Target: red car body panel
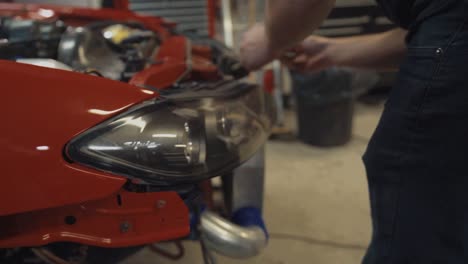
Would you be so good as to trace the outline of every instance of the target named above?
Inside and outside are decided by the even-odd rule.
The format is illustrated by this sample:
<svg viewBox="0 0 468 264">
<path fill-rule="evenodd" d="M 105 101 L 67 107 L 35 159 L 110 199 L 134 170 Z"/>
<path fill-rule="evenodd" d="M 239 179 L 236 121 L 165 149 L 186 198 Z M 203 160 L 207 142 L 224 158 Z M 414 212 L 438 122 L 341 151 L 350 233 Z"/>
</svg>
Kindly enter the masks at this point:
<svg viewBox="0 0 468 264">
<path fill-rule="evenodd" d="M 166 39 L 160 48 L 158 53 L 154 59 L 154 64 L 146 69 L 134 75 L 130 82 L 131 84 L 147 88 L 166 89 L 171 85 L 185 77 L 192 77 L 196 79 L 209 80 L 217 80 L 221 78 L 217 67 L 210 61 L 210 51 L 197 46 L 191 46 L 188 40 L 182 36 L 173 36 Z"/>
<path fill-rule="evenodd" d="M 31 247 L 43 246 L 50 243 L 65 241 L 103 247 L 120 247 L 141 245 L 183 237 L 190 233 L 188 209 L 177 193 L 170 192 L 148 193 L 134 193 L 121 191 L 103 199 L 78 204 L 8 216 L 0 217 L 0 248 Z"/>
<path fill-rule="evenodd" d="M 80 133 L 123 111 L 133 105 L 156 96 L 154 92 L 143 90 L 127 84 L 102 78 L 76 73 L 43 68 L 6 61 L 0 61 L 0 70 L 2 77 L 1 92 L 4 99 L 0 107 L 3 117 L 1 121 L 0 142 L 0 169 L 2 173 L 2 182 L 0 192 L 6 199 L 0 200 L 0 215 L 6 215 L 98 199 L 117 192 L 125 182 L 125 179 L 66 162 L 63 156 L 63 150 L 68 141 Z"/>
<path fill-rule="evenodd" d="M 130 82 L 132 84 L 144 87 L 148 87 L 160 89 L 166 88 L 184 76 L 188 69 L 187 60 L 188 47 L 187 38 L 180 36 L 174 36 L 166 39 L 166 40 L 162 45 L 158 53 L 154 59 L 153 65 L 142 71 L 134 75 Z"/>
</svg>

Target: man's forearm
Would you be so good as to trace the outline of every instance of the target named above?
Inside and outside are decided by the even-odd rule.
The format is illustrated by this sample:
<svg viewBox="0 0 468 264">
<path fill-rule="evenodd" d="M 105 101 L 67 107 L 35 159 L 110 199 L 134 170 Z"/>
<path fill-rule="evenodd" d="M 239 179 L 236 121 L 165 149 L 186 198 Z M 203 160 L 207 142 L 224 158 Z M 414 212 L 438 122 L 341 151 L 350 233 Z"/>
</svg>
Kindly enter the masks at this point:
<svg viewBox="0 0 468 264">
<path fill-rule="evenodd" d="M 288 48 L 301 41 L 319 27 L 329 14 L 335 3 L 335 0 L 267 0 L 266 31 L 272 51 L 280 52 Z"/>
<path fill-rule="evenodd" d="M 335 63 L 339 66 L 362 68 L 372 68 L 377 69 L 394 68 L 398 67 L 402 59 L 406 53 L 406 49 L 405 38 L 408 32 L 400 28 L 386 32 L 372 35 L 344 38 L 340 38 L 333 40 L 335 43 L 330 53 L 335 55 Z"/>
</svg>

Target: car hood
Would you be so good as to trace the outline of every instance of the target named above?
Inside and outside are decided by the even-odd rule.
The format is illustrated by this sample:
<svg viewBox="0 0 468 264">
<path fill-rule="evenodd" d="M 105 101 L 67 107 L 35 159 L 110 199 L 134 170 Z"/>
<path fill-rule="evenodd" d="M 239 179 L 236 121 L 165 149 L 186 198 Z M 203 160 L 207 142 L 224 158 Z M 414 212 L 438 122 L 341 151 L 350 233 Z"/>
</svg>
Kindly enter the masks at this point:
<svg viewBox="0 0 468 264">
<path fill-rule="evenodd" d="M 0 215 L 3 215 L 73 203 L 100 198 L 116 191 L 125 183 L 125 179 L 68 163 L 63 156 L 63 147 L 75 136 L 138 103 L 156 97 L 156 93 L 127 84 L 98 77 L 60 70 L 46 68 L 6 61 L 0 61 L 0 72 L 2 76 L 0 110 L 3 114 L 1 122 L 0 137 L 0 170 L 2 174 L 2 185 L 0 185 L 0 193 L 10 200 L 6 203 L 0 203 Z M 15 188 L 22 188 L 20 193 Z M 23 193 L 29 194 L 26 198 Z"/>
</svg>

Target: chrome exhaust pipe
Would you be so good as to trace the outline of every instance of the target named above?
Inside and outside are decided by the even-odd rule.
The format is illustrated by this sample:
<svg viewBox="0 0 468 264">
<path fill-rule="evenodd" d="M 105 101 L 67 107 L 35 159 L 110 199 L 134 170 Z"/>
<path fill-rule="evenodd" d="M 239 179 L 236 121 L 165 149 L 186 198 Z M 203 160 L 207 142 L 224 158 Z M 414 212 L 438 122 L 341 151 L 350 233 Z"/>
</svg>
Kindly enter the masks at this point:
<svg viewBox="0 0 468 264">
<path fill-rule="evenodd" d="M 244 227 L 231 222 L 210 211 L 206 211 L 202 213 L 200 221 L 200 228 L 201 238 L 207 247 L 207 248 L 216 252 L 222 255 L 234 258 L 248 258 L 256 256 L 266 247 L 268 240 L 267 233 L 262 227 L 255 225 Z"/>
</svg>

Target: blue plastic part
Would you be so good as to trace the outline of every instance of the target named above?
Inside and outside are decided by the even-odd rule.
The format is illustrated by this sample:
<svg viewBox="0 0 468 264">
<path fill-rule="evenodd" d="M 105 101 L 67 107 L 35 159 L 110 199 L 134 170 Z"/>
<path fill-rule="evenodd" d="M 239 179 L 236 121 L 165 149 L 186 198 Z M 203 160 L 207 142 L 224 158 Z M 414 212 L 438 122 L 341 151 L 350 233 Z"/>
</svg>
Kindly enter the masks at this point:
<svg viewBox="0 0 468 264">
<path fill-rule="evenodd" d="M 240 226 L 246 227 L 255 226 L 262 228 L 268 239 L 269 235 L 265 223 L 262 216 L 261 210 L 257 208 L 253 207 L 245 207 L 240 209 L 235 212 L 234 213 L 231 220 L 236 224 Z"/>
</svg>

